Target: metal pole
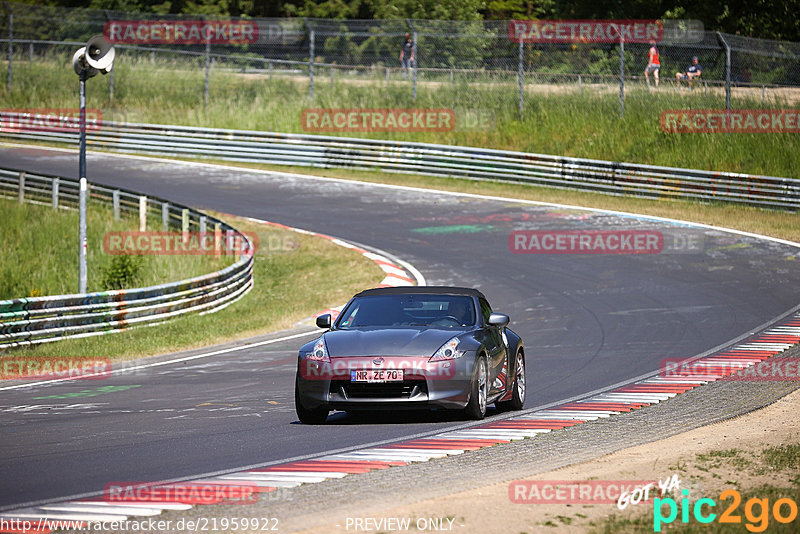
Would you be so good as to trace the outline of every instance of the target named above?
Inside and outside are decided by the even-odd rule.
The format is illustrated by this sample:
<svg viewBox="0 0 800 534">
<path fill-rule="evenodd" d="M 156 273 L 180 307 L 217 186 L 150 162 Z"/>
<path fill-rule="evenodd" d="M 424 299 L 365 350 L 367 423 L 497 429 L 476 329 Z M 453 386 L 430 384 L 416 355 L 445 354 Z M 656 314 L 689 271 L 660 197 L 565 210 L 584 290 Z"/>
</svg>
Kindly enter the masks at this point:
<svg viewBox="0 0 800 534">
<path fill-rule="evenodd" d="M 24 202 L 25 181 L 26 173 L 23 171 L 19 172 L 18 189 L 18 200 L 19 204 L 23 204 Z"/>
<path fill-rule="evenodd" d="M 34 45 L 32 41 L 30 42 L 29 43 L 29 62 L 32 63 L 33 63 L 34 59 Z"/>
<path fill-rule="evenodd" d="M 330 82 L 332 88 L 334 85 L 334 70 L 333 66 L 330 66 Z"/>
<path fill-rule="evenodd" d="M 731 51 L 727 42 L 720 32 L 716 32 L 718 39 L 724 47 L 726 55 L 726 75 L 725 79 L 726 83 L 726 116 L 729 117 L 731 109 Z"/>
<path fill-rule="evenodd" d="M 309 36 L 309 95 L 311 99 L 314 95 L 314 71 L 315 39 L 315 34 L 314 29 L 310 27 Z"/>
<path fill-rule="evenodd" d="M 412 97 L 415 102 L 417 95 L 417 79 L 418 51 L 417 43 L 418 33 L 414 29 L 413 36 L 413 57 L 414 57 L 412 66 L 413 70 L 413 82 Z"/>
<path fill-rule="evenodd" d="M 620 30 L 620 92 L 619 96 L 620 104 L 620 113 L 619 111 L 620 119 L 624 114 L 624 39 Z"/>
<path fill-rule="evenodd" d="M 518 111 L 520 120 L 524 119 L 523 118 L 524 90 L 524 40 L 520 38 L 518 50 L 518 93 L 519 91 L 518 100 Z"/>
<path fill-rule="evenodd" d="M 114 95 L 114 74 L 115 72 L 113 68 L 109 74 L 109 100 L 113 101 Z"/>
<path fill-rule="evenodd" d="M 87 246 L 86 194 L 87 193 L 86 164 L 86 102 L 85 89 L 87 77 L 87 69 L 82 69 L 79 75 L 80 94 L 79 98 L 80 116 L 79 161 L 79 178 L 80 182 L 79 189 L 79 293 L 84 295 L 87 291 L 87 266 L 86 262 Z"/>
<path fill-rule="evenodd" d="M 205 55 L 205 75 L 204 98 L 204 105 L 208 106 L 209 96 L 209 88 L 210 66 L 210 32 L 209 32 L 206 40 Z"/>
<path fill-rule="evenodd" d="M 8 48 L 7 52 L 8 68 L 7 87 L 9 95 L 11 91 L 12 85 L 12 74 L 13 70 L 12 66 L 13 58 L 13 12 L 8 8 L 8 4 L 5 4 L 9 10 L 9 25 Z"/>
<path fill-rule="evenodd" d="M 578 76 L 579 94 L 580 95 L 582 95 L 582 76 L 580 73 Z"/>
</svg>

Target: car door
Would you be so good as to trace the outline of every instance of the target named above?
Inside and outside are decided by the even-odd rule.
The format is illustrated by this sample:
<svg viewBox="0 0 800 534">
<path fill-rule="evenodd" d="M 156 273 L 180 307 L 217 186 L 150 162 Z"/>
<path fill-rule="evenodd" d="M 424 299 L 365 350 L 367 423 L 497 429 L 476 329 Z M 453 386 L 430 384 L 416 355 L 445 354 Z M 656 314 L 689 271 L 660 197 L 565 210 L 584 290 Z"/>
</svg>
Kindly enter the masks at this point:
<svg viewBox="0 0 800 534">
<path fill-rule="evenodd" d="M 505 391 L 508 378 L 507 355 L 507 350 L 502 333 L 502 329 L 488 324 L 489 317 L 492 312 L 490 305 L 485 299 L 479 297 L 479 302 L 485 330 L 486 334 L 485 338 L 485 344 L 489 357 L 489 392 L 490 396 Z"/>
</svg>

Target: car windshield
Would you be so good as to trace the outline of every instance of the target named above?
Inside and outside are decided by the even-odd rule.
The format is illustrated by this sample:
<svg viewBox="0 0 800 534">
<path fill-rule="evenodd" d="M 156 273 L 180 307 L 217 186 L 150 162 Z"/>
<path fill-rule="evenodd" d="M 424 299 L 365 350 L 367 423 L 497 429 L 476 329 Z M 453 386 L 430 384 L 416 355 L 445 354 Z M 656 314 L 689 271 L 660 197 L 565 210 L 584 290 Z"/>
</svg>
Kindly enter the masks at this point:
<svg viewBox="0 0 800 534">
<path fill-rule="evenodd" d="M 355 298 L 342 313 L 336 327 L 342 329 L 352 329 L 366 327 L 419 327 L 456 328 L 475 325 L 476 316 L 472 297 L 453 295 L 399 294 L 397 295 L 382 295 L 366 296 Z"/>
</svg>

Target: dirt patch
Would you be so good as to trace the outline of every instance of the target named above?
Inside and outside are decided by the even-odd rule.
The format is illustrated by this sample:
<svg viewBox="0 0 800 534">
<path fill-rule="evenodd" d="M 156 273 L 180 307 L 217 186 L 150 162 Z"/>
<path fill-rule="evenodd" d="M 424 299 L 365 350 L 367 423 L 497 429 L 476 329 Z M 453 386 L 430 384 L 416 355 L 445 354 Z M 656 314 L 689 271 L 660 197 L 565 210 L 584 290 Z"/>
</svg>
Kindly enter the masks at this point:
<svg viewBox="0 0 800 534">
<path fill-rule="evenodd" d="M 610 481 L 631 480 L 664 480 L 677 474 L 683 489 L 690 489 L 691 495 L 717 498 L 723 489 L 736 489 L 743 493 L 766 484 L 786 487 L 797 483 L 800 466 L 778 469 L 771 467 L 764 459 L 764 449 L 800 443 L 800 423 L 796 417 L 800 410 L 800 389 L 767 407 L 734 419 L 700 428 L 645 445 L 629 448 L 586 462 L 534 476 L 526 476 L 524 465 L 519 468 L 519 479 L 538 480 Z M 352 511 L 341 517 L 329 517 L 329 525 L 304 531 L 310 534 L 337 532 L 390 532 L 408 518 L 409 531 L 434 531 L 437 524 L 441 530 L 466 533 L 505 534 L 512 532 L 585 532 L 598 526 L 613 514 L 619 519 L 652 516 L 652 504 L 644 503 L 620 511 L 615 504 L 513 504 L 508 497 L 510 481 L 449 495 L 395 508 L 390 501 L 380 515 L 365 517 L 354 502 Z M 363 528 L 357 528 L 359 518 Z"/>
</svg>

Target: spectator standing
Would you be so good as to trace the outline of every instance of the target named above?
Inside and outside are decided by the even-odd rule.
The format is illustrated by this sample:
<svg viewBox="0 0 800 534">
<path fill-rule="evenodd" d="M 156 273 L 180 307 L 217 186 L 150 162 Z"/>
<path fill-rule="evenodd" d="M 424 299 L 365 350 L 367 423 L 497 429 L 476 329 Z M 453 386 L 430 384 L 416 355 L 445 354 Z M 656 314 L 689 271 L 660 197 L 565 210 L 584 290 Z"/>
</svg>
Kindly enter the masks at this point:
<svg viewBox="0 0 800 534">
<path fill-rule="evenodd" d="M 409 33 L 405 33 L 405 37 L 400 54 L 400 60 L 402 69 L 402 75 L 405 79 L 407 74 L 413 66 L 414 58 L 414 48 L 412 39 Z"/>
<path fill-rule="evenodd" d="M 658 50 L 654 41 L 651 41 L 648 53 L 648 63 L 644 73 L 647 83 L 649 89 L 650 83 L 649 74 L 653 72 L 656 88 L 659 84 L 659 78 L 660 62 Z"/>
</svg>

